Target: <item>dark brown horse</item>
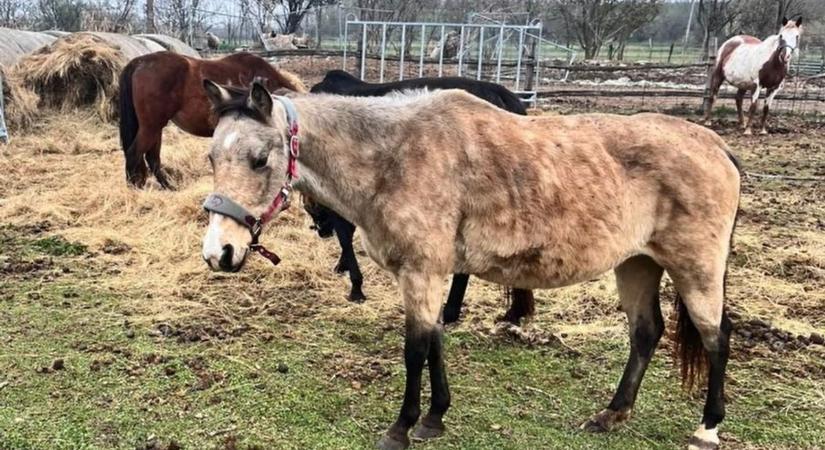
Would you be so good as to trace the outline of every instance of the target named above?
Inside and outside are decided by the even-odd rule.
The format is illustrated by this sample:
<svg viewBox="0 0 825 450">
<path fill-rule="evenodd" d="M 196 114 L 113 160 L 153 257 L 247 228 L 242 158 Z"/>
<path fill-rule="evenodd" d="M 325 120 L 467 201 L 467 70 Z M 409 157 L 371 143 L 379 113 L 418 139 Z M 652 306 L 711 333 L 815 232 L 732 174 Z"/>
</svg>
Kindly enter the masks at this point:
<svg viewBox="0 0 825 450">
<path fill-rule="evenodd" d="M 217 121 L 203 87 L 203 79 L 219 80 L 230 85 L 246 86 L 254 79 L 261 78 L 269 89 L 283 88 L 304 93 L 307 89 L 296 76 L 272 66 L 265 60 L 250 53 L 238 53 L 215 60 L 196 59 L 169 52 L 158 52 L 135 58 L 124 69 L 120 78 L 120 138 L 126 161 L 127 181 L 137 187 L 144 187 L 148 174 L 147 165 L 163 188 L 171 188 L 171 184 L 161 167 L 160 152 L 163 128 L 171 121 L 185 131 L 198 136 L 211 137 Z"/>
</svg>

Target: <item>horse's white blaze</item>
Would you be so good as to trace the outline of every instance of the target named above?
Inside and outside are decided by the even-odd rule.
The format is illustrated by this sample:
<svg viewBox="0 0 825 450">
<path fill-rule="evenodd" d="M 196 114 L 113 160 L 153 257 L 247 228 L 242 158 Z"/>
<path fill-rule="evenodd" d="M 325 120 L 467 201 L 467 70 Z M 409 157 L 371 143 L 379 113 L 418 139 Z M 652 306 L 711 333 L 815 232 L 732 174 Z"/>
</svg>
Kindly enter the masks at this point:
<svg viewBox="0 0 825 450">
<path fill-rule="evenodd" d="M 228 150 L 229 150 L 236 141 L 238 137 L 238 133 L 234 131 L 232 131 L 226 135 L 223 141 L 223 147 Z"/>
<path fill-rule="evenodd" d="M 221 243 L 221 231 L 220 224 L 221 218 L 218 214 L 210 213 L 209 225 L 203 241 L 202 254 L 204 259 L 213 266 L 217 267 L 223 251 L 223 246 Z"/>
<path fill-rule="evenodd" d="M 704 423 L 694 432 L 693 436 L 701 440 L 701 441 L 710 443 L 718 445 L 720 441 L 718 435 L 718 428 L 706 429 Z M 689 445 L 688 450 L 701 450 L 701 448 L 693 445 Z"/>
</svg>

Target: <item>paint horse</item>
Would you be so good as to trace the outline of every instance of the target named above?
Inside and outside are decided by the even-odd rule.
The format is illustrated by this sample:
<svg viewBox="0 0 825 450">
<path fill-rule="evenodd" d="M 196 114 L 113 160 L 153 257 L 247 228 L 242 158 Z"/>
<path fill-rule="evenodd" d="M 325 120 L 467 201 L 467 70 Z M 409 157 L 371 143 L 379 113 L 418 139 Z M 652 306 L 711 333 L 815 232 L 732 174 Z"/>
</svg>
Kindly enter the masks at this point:
<svg viewBox="0 0 825 450">
<path fill-rule="evenodd" d="M 521 115 L 526 115 L 526 110 L 521 100 L 504 86 L 488 82 L 458 77 L 430 78 L 411 79 L 394 82 L 378 84 L 367 83 L 342 70 L 332 70 L 327 73 L 322 81 L 311 88 L 311 93 L 325 93 L 363 97 L 383 96 L 405 90 L 420 89 L 461 89 L 505 110 Z M 352 287 L 349 297 L 351 301 L 360 302 L 366 298 L 362 290 L 363 279 L 353 247 L 353 237 L 356 227 L 328 208 L 313 201 L 305 198 L 304 207 L 314 221 L 314 227 L 322 238 L 331 237 L 333 233 L 337 236 L 342 252 L 335 269 L 339 273 L 349 272 Z M 534 313 L 534 294 L 528 290 L 513 289 L 507 292 L 512 304 L 501 319 L 518 325 L 523 317 Z M 445 324 L 458 321 L 469 278 L 467 274 L 455 274 L 443 313 L 443 320 Z"/>
<path fill-rule="evenodd" d="M 148 177 L 147 165 L 160 185 L 167 190 L 173 187 L 161 165 L 160 154 L 163 128 L 171 121 L 186 132 L 203 137 L 211 136 L 217 122 L 202 86 L 203 78 L 215 79 L 230 84 L 245 86 L 257 77 L 264 79 L 268 88 L 275 89 L 282 87 L 303 93 L 307 90 L 298 78 L 288 72 L 273 67 L 264 59 L 248 53 L 237 53 L 215 60 L 197 59 L 170 52 L 157 52 L 138 57 L 129 62 L 121 73 L 119 82 L 120 130 L 121 145 L 125 155 L 127 181 L 137 188 L 143 187 Z"/>
<path fill-rule="evenodd" d="M 770 36 L 763 41 L 748 35 L 735 36 L 726 41 L 719 49 L 709 83 L 710 94 L 705 113 L 705 125 L 710 126 L 713 104 L 723 82 L 727 81 L 738 89 L 735 97 L 739 123 L 745 134 L 752 134 L 751 128 L 761 89 L 766 89 L 760 133 L 767 134 L 766 124 L 769 110 L 786 77 L 794 51 L 798 48 L 801 31 L 802 17 L 792 20 L 783 19 L 783 25 L 778 34 Z M 743 113 L 743 101 L 747 91 L 751 91 L 751 103 L 746 123 Z"/>
<path fill-rule="evenodd" d="M 453 273 L 468 273 L 495 283 L 527 289 L 559 287 L 587 281 L 608 270 L 615 271 L 620 301 L 629 321 L 630 356 L 612 402 L 582 426 L 591 431 L 609 431 L 629 419 L 645 371 L 665 328 L 659 302 L 660 279 L 667 270 L 677 293 L 677 327 L 675 336 L 684 382 L 707 376 L 707 396 L 701 423 L 689 441 L 690 449 L 711 449 L 719 446 L 718 427 L 725 415 L 724 387 L 731 326 L 724 307 L 726 268 L 739 201 L 740 174 L 726 144 L 713 131 L 677 118 L 655 114 L 624 116 L 599 114 L 527 117 L 506 112 L 465 92 L 452 90 L 374 98 L 321 95 L 274 97 L 258 82 L 243 96 L 207 81 L 205 86 L 220 118 L 209 153 L 214 166 L 214 192 L 203 205 L 211 212 L 202 257 L 213 270 L 239 271 L 250 251 L 257 250 L 260 229 L 281 210 L 293 188 L 328 206 L 359 227 L 369 256 L 397 278 L 406 316 L 405 349 L 406 384 L 401 412 L 377 446 L 385 450 L 406 448 L 420 415 L 422 373 L 426 362 L 431 381 L 431 407 L 413 433 L 413 439 L 429 439 L 445 433 L 443 418 L 451 402 L 442 346 L 443 327 L 439 322 L 443 277 Z"/>
</svg>

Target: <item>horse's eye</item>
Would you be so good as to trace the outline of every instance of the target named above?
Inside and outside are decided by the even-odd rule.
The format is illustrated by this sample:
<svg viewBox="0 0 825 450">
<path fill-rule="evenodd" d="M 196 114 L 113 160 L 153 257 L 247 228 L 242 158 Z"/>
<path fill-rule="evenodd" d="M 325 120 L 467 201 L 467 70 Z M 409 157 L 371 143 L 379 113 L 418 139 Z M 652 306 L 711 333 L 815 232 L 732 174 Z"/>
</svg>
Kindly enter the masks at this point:
<svg viewBox="0 0 825 450">
<path fill-rule="evenodd" d="M 252 167 L 255 171 L 256 170 L 263 168 L 267 165 L 268 158 L 268 154 L 264 154 L 256 158 L 252 161 Z"/>
</svg>

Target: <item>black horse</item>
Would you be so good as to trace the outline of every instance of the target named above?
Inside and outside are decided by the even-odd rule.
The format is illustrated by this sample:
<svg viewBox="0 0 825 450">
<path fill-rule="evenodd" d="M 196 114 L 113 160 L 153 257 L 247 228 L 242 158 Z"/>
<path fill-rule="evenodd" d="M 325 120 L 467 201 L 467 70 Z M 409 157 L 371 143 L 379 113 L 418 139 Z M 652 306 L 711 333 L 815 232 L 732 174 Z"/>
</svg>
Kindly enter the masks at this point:
<svg viewBox="0 0 825 450">
<path fill-rule="evenodd" d="M 327 93 L 351 96 L 383 96 L 393 92 L 425 88 L 430 90 L 443 89 L 461 89 L 505 110 L 522 115 L 526 115 L 526 109 L 518 97 L 503 86 L 488 82 L 458 77 L 432 78 L 420 78 L 380 84 L 367 83 L 341 70 L 328 71 L 323 81 L 310 88 L 312 93 Z M 314 227 L 323 239 L 336 234 L 343 252 L 334 270 L 339 273 L 349 272 L 352 285 L 349 300 L 360 303 L 366 298 L 362 290 L 363 278 L 354 251 L 352 241 L 356 227 L 327 207 L 308 200 L 303 205 L 314 221 Z M 450 323 L 458 320 L 469 277 L 467 274 L 455 274 L 443 313 L 444 323 Z M 508 292 L 512 303 L 502 319 L 518 324 L 522 317 L 534 314 L 534 298 L 531 290 L 513 289 Z"/>
</svg>

